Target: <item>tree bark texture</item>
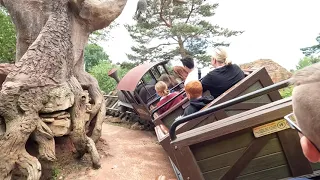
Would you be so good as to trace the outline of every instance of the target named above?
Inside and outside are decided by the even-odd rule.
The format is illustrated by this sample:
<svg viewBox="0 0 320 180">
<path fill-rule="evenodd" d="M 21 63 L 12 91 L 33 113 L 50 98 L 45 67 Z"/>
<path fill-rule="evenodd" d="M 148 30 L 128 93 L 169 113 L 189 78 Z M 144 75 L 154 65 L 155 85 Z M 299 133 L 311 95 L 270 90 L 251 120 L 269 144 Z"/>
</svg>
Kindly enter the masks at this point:
<svg viewBox="0 0 320 180">
<path fill-rule="evenodd" d="M 41 175 L 41 165 L 38 161 L 55 161 L 55 136 L 70 135 L 77 151 L 78 157 L 82 157 L 86 153 L 90 153 L 94 168 L 100 168 L 99 155 L 94 143 L 100 138 L 102 125 L 105 114 L 105 102 L 96 80 L 90 75 L 84 71 L 84 63 L 83 54 L 84 48 L 87 43 L 89 34 L 95 30 L 108 26 L 113 20 L 119 16 L 126 4 L 126 0 L 111 0 L 107 1 L 93 0 L 0 0 L 0 4 L 8 10 L 15 25 L 17 33 L 17 59 L 15 65 L 11 67 L 0 92 L 0 114 L 2 118 L 0 122 L 0 180 L 7 180 L 11 179 L 13 169 L 18 168 L 26 174 L 28 180 L 38 180 Z M 26 142 L 31 139 L 38 144 L 38 157 L 31 156 L 26 150 Z"/>
<path fill-rule="evenodd" d="M 177 36 L 179 47 L 179 52 L 182 58 L 185 58 L 187 55 L 186 50 L 185 50 L 183 41 L 181 36 L 179 35 Z"/>
</svg>

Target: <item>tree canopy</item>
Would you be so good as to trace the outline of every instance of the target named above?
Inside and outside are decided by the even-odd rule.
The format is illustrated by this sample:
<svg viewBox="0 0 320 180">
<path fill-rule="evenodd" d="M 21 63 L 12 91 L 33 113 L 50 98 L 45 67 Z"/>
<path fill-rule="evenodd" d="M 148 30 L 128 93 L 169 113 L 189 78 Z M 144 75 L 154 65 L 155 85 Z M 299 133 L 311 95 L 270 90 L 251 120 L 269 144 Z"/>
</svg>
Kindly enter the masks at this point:
<svg viewBox="0 0 320 180">
<path fill-rule="evenodd" d="M 218 46 L 227 46 L 230 44 L 226 40 L 228 37 L 240 35 L 243 31 L 235 31 L 227 29 L 211 23 L 209 20 L 215 14 L 218 4 L 207 3 L 202 0 L 190 0 L 185 4 L 177 6 L 173 6 L 169 2 L 168 4 L 163 0 L 159 1 L 148 1 L 149 10 L 145 13 L 147 18 L 139 20 L 137 24 L 126 26 L 131 36 L 136 43 L 132 48 L 133 54 L 128 54 L 128 58 L 134 62 L 154 61 L 161 60 L 171 60 L 175 57 L 182 56 L 192 56 L 199 60 L 200 63 L 205 64 L 210 63 L 210 58 L 206 53 L 207 49 Z"/>
<path fill-rule="evenodd" d="M 296 65 L 297 70 L 301 69 L 307 66 L 320 62 L 320 55 L 319 57 L 320 49 L 320 34 L 316 37 L 316 42 L 317 40 L 318 44 L 308 47 L 302 48 L 300 49 L 305 56 L 304 58 L 299 60 L 297 67 Z"/>
<path fill-rule="evenodd" d="M 91 68 L 97 65 L 101 62 L 103 61 L 105 62 L 109 61 L 109 57 L 104 51 L 102 47 L 96 44 L 88 44 L 85 48 L 84 56 L 85 64 L 85 69 L 86 71 L 90 71 Z"/>
<path fill-rule="evenodd" d="M 319 57 L 307 56 L 301 59 L 300 60 L 298 63 L 298 65 L 296 67 L 297 70 L 302 69 L 307 66 L 320 62 L 320 58 Z"/>
<path fill-rule="evenodd" d="M 15 58 L 16 46 L 16 33 L 15 28 L 7 12 L 4 8 L 0 7 L 0 22 L 1 26 L 0 31 L 0 45 L 1 43 L 0 50 L 0 63 L 10 62 L 14 62 Z"/>
<path fill-rule="evenodd" d="M 118 69 L 118 75 L 120 79 L 130 70 L 113 64 L 109 61 L 105 62 L 101 62 L 90 69 L 89 73 L 93 75 L 97 80 L 101 89 L 102 90 L 106 93 L 108 93 L 114 90 L 115 90 L 117 84 L 115 80 L 112 78 L 108 76 L 108 73 L 111 69 L 116 68 Z"/>
<path fill-rule="evenodd" d="M 320 53 L 320 34 L 316 37 L 316 41 L 319 43 L 315 45 L 309 47 L 301 48 L 301 50 L 303 53 L 303 54 L 307 56 L 316 55 L 319 53 Z"/>
<path fill-rule="evenodd" d="M 109 28 L 106 28 L 94 31 L 91 35 L 90 33 L 89 39 L 90 40 L 88 40 L 90 44 L 96 44 L 100 41 L 107 41 L 112 39 L 113 38 L 110 34 L 110 31 L 114 28 L 119 26 L 119 24 L 115 22 L 113 22 L 107 27 Z"/>
<path fill-rule="evenodd" d="M 305 48 L 301 48 L 301 49 L 306 56 L 304 58 L 300 59 L 297 65 L 296 66 L 296 70 L 299 70 L 316 63 L 320 62 L 320 57 L 318 56 L 313 56 L 316 54 L 319 52 L 320 52 L 320 44 L 319 45 L 315 45 L 310 47 Z M 292 93 L 294 86 L 292 85 L 288 87 L 280 90 L 279 91 L 283 98 L 292 96 Z M 317 39 L 319 43 L 320 43 L 320 36 L 318 36 Z M 295 71 L 290 69 L 291 73 L 294 73 Z"/>
</svg>

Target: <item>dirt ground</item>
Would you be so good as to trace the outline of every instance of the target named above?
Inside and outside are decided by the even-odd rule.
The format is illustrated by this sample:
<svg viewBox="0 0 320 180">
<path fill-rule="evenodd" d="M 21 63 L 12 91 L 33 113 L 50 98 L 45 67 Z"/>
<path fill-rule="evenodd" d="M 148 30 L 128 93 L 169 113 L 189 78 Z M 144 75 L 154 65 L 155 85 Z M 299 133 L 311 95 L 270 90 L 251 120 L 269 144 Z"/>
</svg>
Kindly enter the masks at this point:
<svg viewBox="0 0 320 180">
<path fill-rule="evenodd" d="M 101 161 L 102 167 L 97 170 L 91 169 L 91 159 L 87 156 L 80 160 L 75 160 L 70 153 L 66 152 L 65 149 L 71 149 L 65 145 L 61 149 L 57 150 L 57 154 L 59 161 L 55 164 L 55 168 L 53 173 L 54 179 L 73 180 L 73 179 L 82 180 L 152 180 L 160 175 L 164 175 L 168 178 L 175 178 L 174 174 L 167 155 L 160 145 L 158 143 L 154 132 L 148 131 L 133 130 L 123 127 L 105 123 L 104 122 L 102 136 L 100 140 L 97 144 L 97 147 L 101 156 Z"/>
</svg>

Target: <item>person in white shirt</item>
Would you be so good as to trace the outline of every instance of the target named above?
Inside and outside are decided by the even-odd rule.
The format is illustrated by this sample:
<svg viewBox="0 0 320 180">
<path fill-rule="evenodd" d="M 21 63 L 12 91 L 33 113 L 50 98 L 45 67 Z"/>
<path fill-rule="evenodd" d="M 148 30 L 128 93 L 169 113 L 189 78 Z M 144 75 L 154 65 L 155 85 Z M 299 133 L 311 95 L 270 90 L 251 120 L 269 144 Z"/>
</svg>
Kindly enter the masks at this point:
<svg viewBox="0 0 320 180">
<path fill-rule="evenodd" d="M 187 78 L 185 80 L 184 85 L 186 86 L 187 83 L 193 80 L 198 80 L 199 78 L 199 72 L 197 67 L 195 67 L 195 65 L 194 60 L 190 57 L 186 57 L 182 59 L 181 60 L 181 61 L 185 69 L 188 73 Z"/>
</svg>

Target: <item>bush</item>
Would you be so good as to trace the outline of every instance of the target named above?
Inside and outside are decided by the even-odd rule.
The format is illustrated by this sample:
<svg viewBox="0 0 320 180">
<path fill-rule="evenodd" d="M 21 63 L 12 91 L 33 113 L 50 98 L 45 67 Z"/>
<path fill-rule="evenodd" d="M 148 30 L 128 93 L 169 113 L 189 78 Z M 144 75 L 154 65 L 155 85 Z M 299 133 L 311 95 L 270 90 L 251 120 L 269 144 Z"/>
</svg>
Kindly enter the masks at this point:
<svg viewBox="0 0 320 180">
<path fill-rule="evenodd" d="M 286 88 L 280 89 L 279 91 L 282 97 L 282 98 L 291 97 L 292 95 L 293 87 L 295 86 L 292 85 Z"/>
<path fill-rule="evenodd" d="M 89 72 L 92 75 L 96 78 L 102 91 L 103 91 L 108 94 L 110 92 L 114 90 L 115 90 L 117 84 L 115 80 L 112 78 L 108 76 L 108 72 L 113 68 L 117 68 L 118 70 L 118 75 L 120 80 L 129 70 L 124 68 L 120 68 L 120 66 L 115 65 L 108 61 L 103 61 L 96 65 L 91 68 Z"/>
<path fill-rule="evenodd" d="M 6 10 L 1 7 L 1 4 L 0 7 L 0 22 L 1 26 L 0 31 L 0 45 L 1 43 L 0 50 L 0 63 L 10 63 L 14 62 L 15 58 L 16 48 L 16 33 L 15 28 Z"/>
</svg>

